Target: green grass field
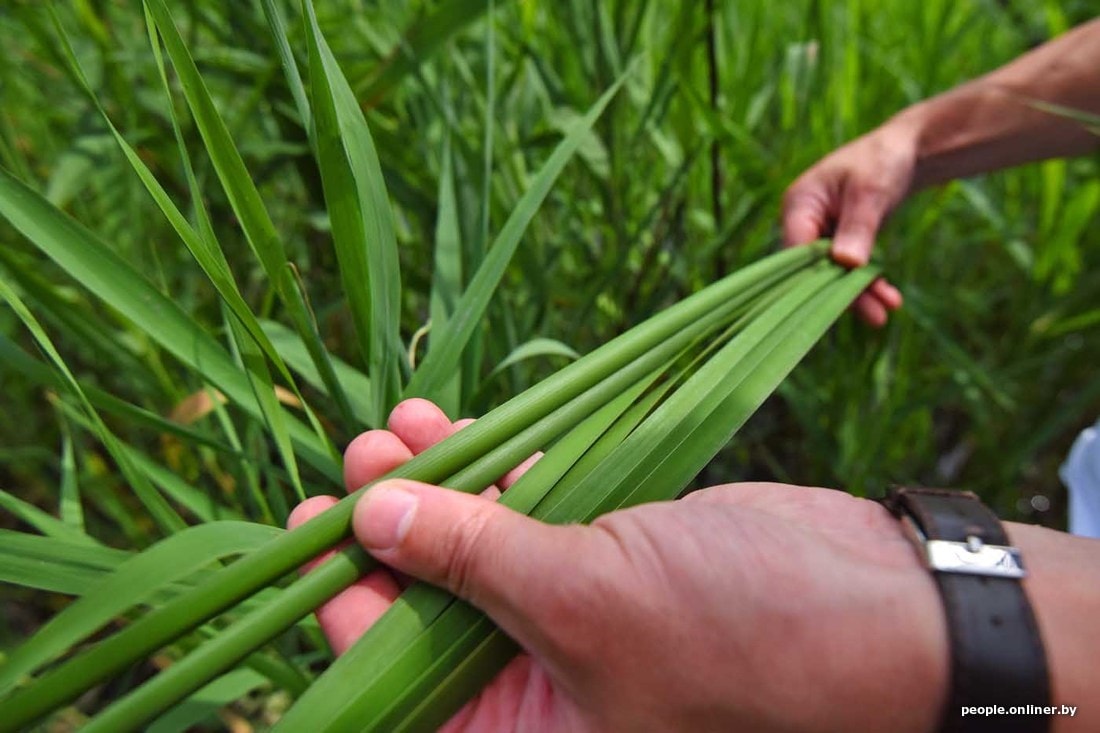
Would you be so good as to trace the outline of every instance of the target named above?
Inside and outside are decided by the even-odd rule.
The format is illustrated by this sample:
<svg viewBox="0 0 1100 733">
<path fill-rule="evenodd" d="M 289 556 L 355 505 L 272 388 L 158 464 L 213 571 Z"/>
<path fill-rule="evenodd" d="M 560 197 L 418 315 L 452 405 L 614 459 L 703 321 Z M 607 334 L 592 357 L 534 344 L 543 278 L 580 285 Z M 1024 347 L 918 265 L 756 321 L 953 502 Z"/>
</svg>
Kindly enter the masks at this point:
<svg viewBox="0 0 1100 733">
<path fill-rule="evenodd" d="M 11 648 L 88 584 L 113 550 L 142 549 L 186 524 L 237 517 L 281 527 L 299 496 L 338 491 L 338 451 L 361 430 L 379 425 L 405 385 L 437 396 L 451 417 L 480 415 L 649 316 L 778 248 L 780 196 L 793 178 L 824 154 L 912 103 L 995 67 L 1097 12 L 1096 3 L 974 0 L 696 3 L 464 0 L 400 3 L 335 0 L 317 4 L 318 24 L 332 49 L 325 98 L 308 70 L 320 57 L 296 1 L 148 3 L 84 0 L 55 4 L 18 0 L 0 6 L 0 196 L 33 191 L 95 233 L 82 240 L 28 204 L 22 226 L 0 215 L 0 275 L 10 307 L 0 307 L 0 527 L 101 544 L 84 566 L 51 569 L 45 579 L 2 586 L 1 648 Z M 876 261 L 906 295 L 906 307 L 879 333 L 845 317 L 696 481 L 704 484 L 759 478 L 828 486 L 876 496 L 889 484 L 948 485 L 977 491 L 1005 516 L 1064 527 L 1065 495 L 1056 471 L 1077 432 L 1100 416 L 1099 162 L 1094 158 L 1036 164 L 919 193 L 898 210 L 880 237 Z M 265 729 L 296 693 L 285 669 L 244 668 L 211 697 L 222 702 L 261 689 L 227 713 Z M 341 168 L 342 145 L 370 145 L 346 131 L 360 108 L 369 126 L 381 172 Z M 458 297 L 478 290 L 484 306 L 465 340 L 447 341 Z M 317 631 L 307 627 L 277 644 L 277 658 L 296 659 Z M 91 708 L 121 693 L 150 670 L 145 666 L 101 688 Z M 475 271 L 510 245 L 499 279 L 471 282 Z M 358 202 L 325 194 L 384 178 Z M 50 249 L 25 234 L 36 228 L 70 244 Z M 341 241 L 393 241 L 364 256 Z M 555 180 L 552 154 L 563 141 L 573 149 Z M 285 46 L 269 30 L 273 10 L 286 22 Z M 5 559 L 30 553 L 8 531 Z M 622 85 L 601 113 L 597 101 L 618 82 Z M 161 13 L 169 13 L 179 34 L 166 34 Z M 336 89 L 341 69 L 355 98 Z"/>
</svg>

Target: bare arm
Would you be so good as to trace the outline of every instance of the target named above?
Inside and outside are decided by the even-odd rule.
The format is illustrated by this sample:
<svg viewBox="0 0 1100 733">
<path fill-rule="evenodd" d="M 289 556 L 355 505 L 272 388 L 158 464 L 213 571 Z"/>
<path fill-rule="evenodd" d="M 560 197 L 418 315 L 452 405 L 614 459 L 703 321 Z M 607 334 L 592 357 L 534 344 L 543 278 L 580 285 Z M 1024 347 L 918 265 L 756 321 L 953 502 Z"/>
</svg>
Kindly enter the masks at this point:
<svg viewBox="0 0 1100 733">
<path fill-rule="evenodd" d="M 1096 147 L 1100 138 L 1080 122 L 1038 107 L 1044 103 L 1100 115 L 1100 20 L 1094 20 L 1066 33 L 986 75 L 903 110 L 877 128 L 826 156 L 793 182 L 784 197 L 783 226 L 786 245 L 800 245 L 824 236 L 833 235 L 832 257 L 845 266 L 862 265 L 869 259 L 878 229 L 889 212 L 912 191 L 928 185 L 1043 158 L 1084 153 Z M 884 324 L 889 311 L 901 306 L 901 295 L 881 279 L 859 297 L 855 308 L 872 325 Z"/>
<path fill-rule="evenodd" d="M 1082 25 L 1037 48 L 993 72 L 904 110 L 888 124 L 912 125 L 916 128 L 917 152 L 914 188 L 1046 158 L 1081 154 L 1097 147 L 1100 138 L 1077 121 L 1041 108 L 1042 102 L 1100 115 L 1100 18 Z"/>
<path fill-rule="evenodd" d="M 1054 716 L 1052 730 L 1057 733 L 1095 730 L 1100 718 L 1095 692 L 1100 686 L 1100 669 L 1096 662 L 1100 647 L 1100 568 L 1100 541 L 1081 538 L 1032 525 L 1005 523 L 1012 540 L 1022 551 L 1030 573 L 1025 585 L 1037 617 L 1046 650 L 1051 677 L 1053 704 L 1077 706 L 1076 716 Z"/>
</svg>

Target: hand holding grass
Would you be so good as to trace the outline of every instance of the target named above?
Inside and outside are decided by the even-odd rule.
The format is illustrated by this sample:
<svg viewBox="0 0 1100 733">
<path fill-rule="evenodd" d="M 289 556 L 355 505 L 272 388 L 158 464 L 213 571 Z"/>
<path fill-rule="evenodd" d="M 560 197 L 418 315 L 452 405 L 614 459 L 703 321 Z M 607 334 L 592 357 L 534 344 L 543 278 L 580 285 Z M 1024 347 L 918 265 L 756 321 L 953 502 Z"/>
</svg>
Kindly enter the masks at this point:
<svg viewBox="0 0 1100 733">
<path fill-rule="evenodd" d="M 947 638 L 935 586 L 891 516 L 879 505 L 835 491 L 770 484 L 740 484 L 704 489 L 679 502 L 660 502 L 603 516 L 591 525 L 552 526 L 535 521 L 492 501 L 411 481 L 397 480 L 377 484 L 356 507 L 354 526 L 357 539 L 385 564 L 446 588 L 484 610 L 526 650 L 448 724 L 446 730 L 711 730 L 932 730 L 946 686 Z M 371 431 L 354 440 L 346 455 L 347 484 L 353 488 L 393 468 L 456 429 L 434 405 L 417 399 L 401 404 L 390 418 L 390 431 Z M 338 653 L 348 647 L 398 595 L 399 585 L 388 572 L 379 570 L 328 603 L 318 614 L 323 628 Z M 318 497 L 300 506 L 291 522 L 299 524 L 332 502 Z M 515 472 L 500 482 L 506 489 Z"/>
<path fill-rule="evenodd" d="M 826 236 L 833 236 L 832 256 L 838 263 L 852 268 L 868 263 L 878 231 L 889 213 L 911 192 L 925 186 L 1045 158 L 1081 154 L 1097 147 L 1096 117 L 1100 107 L 1100 19 L 1078 27 L 986 75 L 903 110 L 880 127 L 834 151 L 798 177 L 785 193 L 783 209 L 784 241 L 789 246 L 804 244 Z M 889 312 L 901 306 L 901 293 L 880 278 L 855 303 L 856 312 L 872 326 L 884 325 Z"/>
</svg>

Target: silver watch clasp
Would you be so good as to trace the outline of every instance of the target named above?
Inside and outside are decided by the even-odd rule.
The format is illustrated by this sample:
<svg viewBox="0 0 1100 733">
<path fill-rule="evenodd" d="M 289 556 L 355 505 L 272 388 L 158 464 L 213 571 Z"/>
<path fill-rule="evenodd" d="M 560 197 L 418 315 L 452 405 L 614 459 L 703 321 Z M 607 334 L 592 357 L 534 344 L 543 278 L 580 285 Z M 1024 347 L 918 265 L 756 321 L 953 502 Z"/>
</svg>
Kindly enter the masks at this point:
<svg viewBox="0 0 1100 733">
<path fill-rule="evenodd" d="M 1020 552 L 1016 547 L 986 544 L 977 535 L 969 535 L 965 542 L 942 540 L 929 540 L 913 519 L 903 514 L 902 523 L 913 540 L 929 568 L 934 571 L 1019 579 L 1026 577 L 1027 571 L 1023 566 Z"/>
</svg>

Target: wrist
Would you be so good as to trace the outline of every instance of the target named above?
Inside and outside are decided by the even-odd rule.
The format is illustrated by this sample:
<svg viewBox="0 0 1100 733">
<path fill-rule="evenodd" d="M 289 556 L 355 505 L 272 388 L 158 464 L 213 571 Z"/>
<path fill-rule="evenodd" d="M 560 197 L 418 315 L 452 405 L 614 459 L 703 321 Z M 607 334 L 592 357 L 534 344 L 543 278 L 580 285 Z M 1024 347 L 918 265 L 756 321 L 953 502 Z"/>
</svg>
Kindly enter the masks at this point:
<svg viewBox="0 0 1100 733">
<path fill-rule="evenodd" d="M 914 172 L 911 190 L 917 190 L 978 172 L 985 168 L 998 167 L 990 158 L 989 142 L 986 138 L 987 127 L 980 119 L 980 111 L 988 107 L 990 93 L 978 80 L 917 103 L 900 112 L 889 122 L 910 139 L 914 157 Z"/>
<path fill-rule="evenodd" d="M 1092 703 L 1100 678 L 1096 663 L 1100 650 L 1100 625 L 1096 620 L 1100 615 L 1100 541 L 1076 537 L 1037 526 L 1006 522 L 1005 526 L 1014 545 L 1020 548 L 1029 571 L 1029 576 L 1024 583 L 1035 613 L 1046 648 L 1051 680 L 1052 704 L 1074 706 L 1077 710 L 1075 716 L 1059 715 L 1052 718 L 1051 733 L 1070 733 L 1095 729 L 1100 712 Z"/>
<path fill-rule="evenodd" d="M 950 635 L 950 683 L 946 703 L 941 708 L 940 726 L 945 731 L 1012 730 L 1021 733 L 1049 733 L 1051 724 L 1051 688 L 1048 657 L 1035 613 L 1022 580 L 1027 577 L 1026 566 L 1002 522 L 972 492 L 927 488 L 892 488 L 882 502 L 900 521 L 938 588 Z M 1014 718 L 1019 706 L 1028 706 L 1033 712 Z M 985 710 L 987 714 L 974 718 L 974 712 Z"/>
</svg>

